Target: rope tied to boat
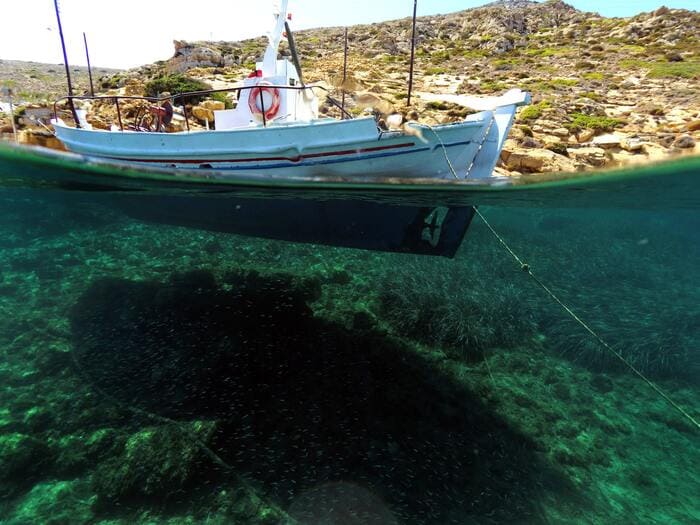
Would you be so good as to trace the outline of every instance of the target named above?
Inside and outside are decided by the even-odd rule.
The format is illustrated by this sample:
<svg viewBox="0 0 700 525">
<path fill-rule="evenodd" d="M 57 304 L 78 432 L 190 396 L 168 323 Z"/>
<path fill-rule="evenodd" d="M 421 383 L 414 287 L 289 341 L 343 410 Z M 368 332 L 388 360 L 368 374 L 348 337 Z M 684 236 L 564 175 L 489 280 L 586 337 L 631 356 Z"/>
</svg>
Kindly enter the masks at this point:
<svg viewBox="0 0 700 525">
<path fill-rule="evenodd" d="M 674 408 L 697 429 L 700 430 L 700 423 L 687 411 L 658 386 L 648 378 L 617 350 L 609 344 L 594 330 L 585 322 L 531 271 L 530 265 L 522 260 L 507 243 L 496 231 L 487 220 L 475 205 L 474 210 L 497 240 L 514 259 L 520 266 L 522 270 L 526 273 L 573 319 L 582 327 L 602 346 L 611 353 L 630 370 L 640 378 L 660 396 Z"/>
<path fill-rule="evenodd" d="M 438 141 L 441 147 L 450 170 L 455 179 L 460 180 L 451 162 L 447 153 L 446 146 L 437 132 L 431 125 L 425 124 L 426 127 L 434 134 Z"/>
<path fill-rule="evenodd" d="M 499 242 L 520 266 L 522 270 L 526 273 L 558 304 L 603 347 L 610 352 L 630 370 L 639 377 L 659 395 L 673 407 L 697 429 L 700 430 L 700 423 L 689 413 L 659 387 L 649 379 L 619 352 L 610 345 L 586 323 L 531 271 L 530 265 L 522 260 L 496 231 L 487 220 L 477 207 L 473 206 L 474 211 L 481 219 L 490 231 Z M 458 178 L 456 173 L 447 155 L 446 150 L 443 145 L 443 149 L 448 164 L 455 178 Z M 489 135 L 487 130 L 485 136 Z"/>
<path fill-rule="evenodd" d="M 486 128 L 478 147 L 471 162 L 466 170 L 465 179 L 470 177 L 471 171 L 480 152 L 490 133 L 492 127 L 495 121 L 495 116 L 492 116 L 491 120 Z M 455 179 L 459 180 L 459 177 L 447 153 L 446 146 L 437 132 L 433 127 L 427 124 L 422 125 L 426 127 L 434 134 L 442 149 L 445 159 L 452 174 Z"/>
<path fill-rule="evenodd" d="M 469 177 L 477 159 L 484 145 L 490 134 L 492 128 L 495 122 L 495 114 L 492 114 L 491 119 L 482 137 L 482 139 L 473 157 L 471 162 L 466 171 L 465 179 Z"/>
</svg>

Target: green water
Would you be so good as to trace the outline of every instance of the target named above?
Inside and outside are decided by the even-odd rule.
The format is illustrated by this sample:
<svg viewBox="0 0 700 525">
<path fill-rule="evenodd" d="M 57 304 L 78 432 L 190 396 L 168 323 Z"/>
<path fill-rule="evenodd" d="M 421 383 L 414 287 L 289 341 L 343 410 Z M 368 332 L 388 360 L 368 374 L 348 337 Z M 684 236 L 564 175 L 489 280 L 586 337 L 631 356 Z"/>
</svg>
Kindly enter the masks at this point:
<svg viewBox="0 0 700 525">
<path fill-rule="evenodd" d="M 455 259 L 381 253 L 256 239 L 133 221 L 110 208 L 111 194 L 39 187 L 0 188 L 0 522 L 13 524 L 110 523 L 307 524 L 700 523 L 700 432 L 606 351 L 520 268 L 477 216 Z M 700 174 L 696 163 L 652 168 L 641 178 L 586 186 L 554 185 L 509 197 L 485 192 L 480 212 L 541 280 L 604 339 L 697 418 L 700 403 Z"/>
</svg>

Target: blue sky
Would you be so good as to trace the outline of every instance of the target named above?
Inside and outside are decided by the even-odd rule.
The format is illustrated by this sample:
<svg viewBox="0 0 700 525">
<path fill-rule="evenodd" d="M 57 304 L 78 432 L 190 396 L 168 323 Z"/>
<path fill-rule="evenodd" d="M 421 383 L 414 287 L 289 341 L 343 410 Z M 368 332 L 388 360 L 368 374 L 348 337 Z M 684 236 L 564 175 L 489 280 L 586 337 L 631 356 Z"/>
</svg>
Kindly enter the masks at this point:
<svg viewBox="0 0 700 525">
<path fill-rule="evenodd" d="M 85 65 L 82 31 L 87 32 L 92 65 L 120 68 L 136 66 L 172 57 L 174 39 L 193 40 L 238 40 L 265 34 L 271 27 L 271 0 L 255 0 L 251 2 L 236 0 L 122 0 L 114 3 L 102 0 L 60 0 L 62 17 L 70 64 Z M 14 22 L 3 26 L 0 32 L 0 59 L 27 60 L 50 63 L 62 63 L 62 58 L 54 11 L 53 0 L 4 0 L 2 8 L 2 18 Z M 407 17 L 412 14 L 413 0 L 290 0 L 290 10 L 294 16 L 292 27 L 298 29 L 317 27 L 350 25 Z M 581 10 L 597 11 L 606 16 L 630 16 L 643 11 L 651 11 L 664 4 L 670 7 L 700 10 L 700 0 L 569 0 L 570 4 Z M 418 15 L 453 12 L 489 3 L 481 0 L 418 0 Z"/>
</svg>

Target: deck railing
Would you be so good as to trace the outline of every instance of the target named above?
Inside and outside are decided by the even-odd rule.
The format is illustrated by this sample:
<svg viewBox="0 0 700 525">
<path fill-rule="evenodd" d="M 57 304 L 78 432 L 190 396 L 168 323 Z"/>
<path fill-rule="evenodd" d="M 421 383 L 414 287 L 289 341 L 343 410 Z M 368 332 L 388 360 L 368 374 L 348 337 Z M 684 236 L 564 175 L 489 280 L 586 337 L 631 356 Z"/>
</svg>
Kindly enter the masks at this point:
<svg viewBox="0 0 700 525">
<path fill-rule="evenodd" d="M 81 95 L 66 96 L 56 100 L 53 105 L 54 120 L 58 118 L 58 106 L 62 101 L 67 101 L 71 104 L 77 100 L 110 100 L 115 103 L 120 131 L 124 131 L 124 125 L 121 113 L 120 101 L 127 100 L 141 100 L 157 106 L 165 102 L 169 102 L 174 105 L 180 99 L 187 130 L 190 131 L 190 125 L 187 110 L 187 100 L 196 97 L 203 97 L 217 93 L 228 93 L 235 92 L 240 102 L 240 91 L 256 89 L 256 85 L 251 86 L 238 86 L 229 88 L 215 89 L 178 93 L 179 94 L 157 97 L 114 95 Z M 294 90 L 298 91 L 319 89 L 329 93 L 328 89 L 322 86 L 316 85 L 294 86 L 270 85 L 270 88 Z M 331 104 L 339 109 L 344 118 L 350 119 L 355 118 L 336 100 L 327 93 L 327 99 Z M 263 96 L 263 90 L 259 90 L 261 111 L 262 115 L 263 125 L 267 126 L 267 120 L 265 116 L 265 106 Z M 81 128 L 80 122 L 76 122 L 76 127 Z"/>
</svg>

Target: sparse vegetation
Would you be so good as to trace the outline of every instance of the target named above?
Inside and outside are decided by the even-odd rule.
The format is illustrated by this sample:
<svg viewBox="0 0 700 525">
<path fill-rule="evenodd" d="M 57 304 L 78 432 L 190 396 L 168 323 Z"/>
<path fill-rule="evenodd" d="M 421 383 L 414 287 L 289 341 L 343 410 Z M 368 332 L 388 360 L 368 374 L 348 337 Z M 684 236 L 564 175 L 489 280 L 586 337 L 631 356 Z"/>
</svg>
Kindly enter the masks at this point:
<svg viewBox="0 0 700 525">
<path fill-rule="evenodd" d="M 524 107 L 518 114 L 518 120 L 523 121 L 529 121 L 539 119 L 542 115 L 543 109 L 550 107 L 552 105 L 547 101 L 542 101 L 537 104 Z"/>
<path fill-rule="evenodd" d="M 572 133 L 578 132 L 584 129 L 591 129 L 597 131 L 611 131 L 622 123 L 619 119 L 602 116 L 588 115 L 581 113 L 573 113 L 571 116 L 571 121 L 567 126 Z"/>
<path fill-rule="evenodd" d="M 621 60 L 621 65 L 626 68 L 642 69 L 646 69 L 650 78 L 700 78 L 700 60 L 690 61 L 692 60 L 675 62 L 661 61 L 653 61 L 634 59 Z"/>
<path fill-rule="evenodd" d="M 591 72 L 587 73 L 583 73 L 582 78 L 586 79 L 586 80 L 601 81 L 605 79 L 605 74 L 600 72 Z"/>
</svg>

